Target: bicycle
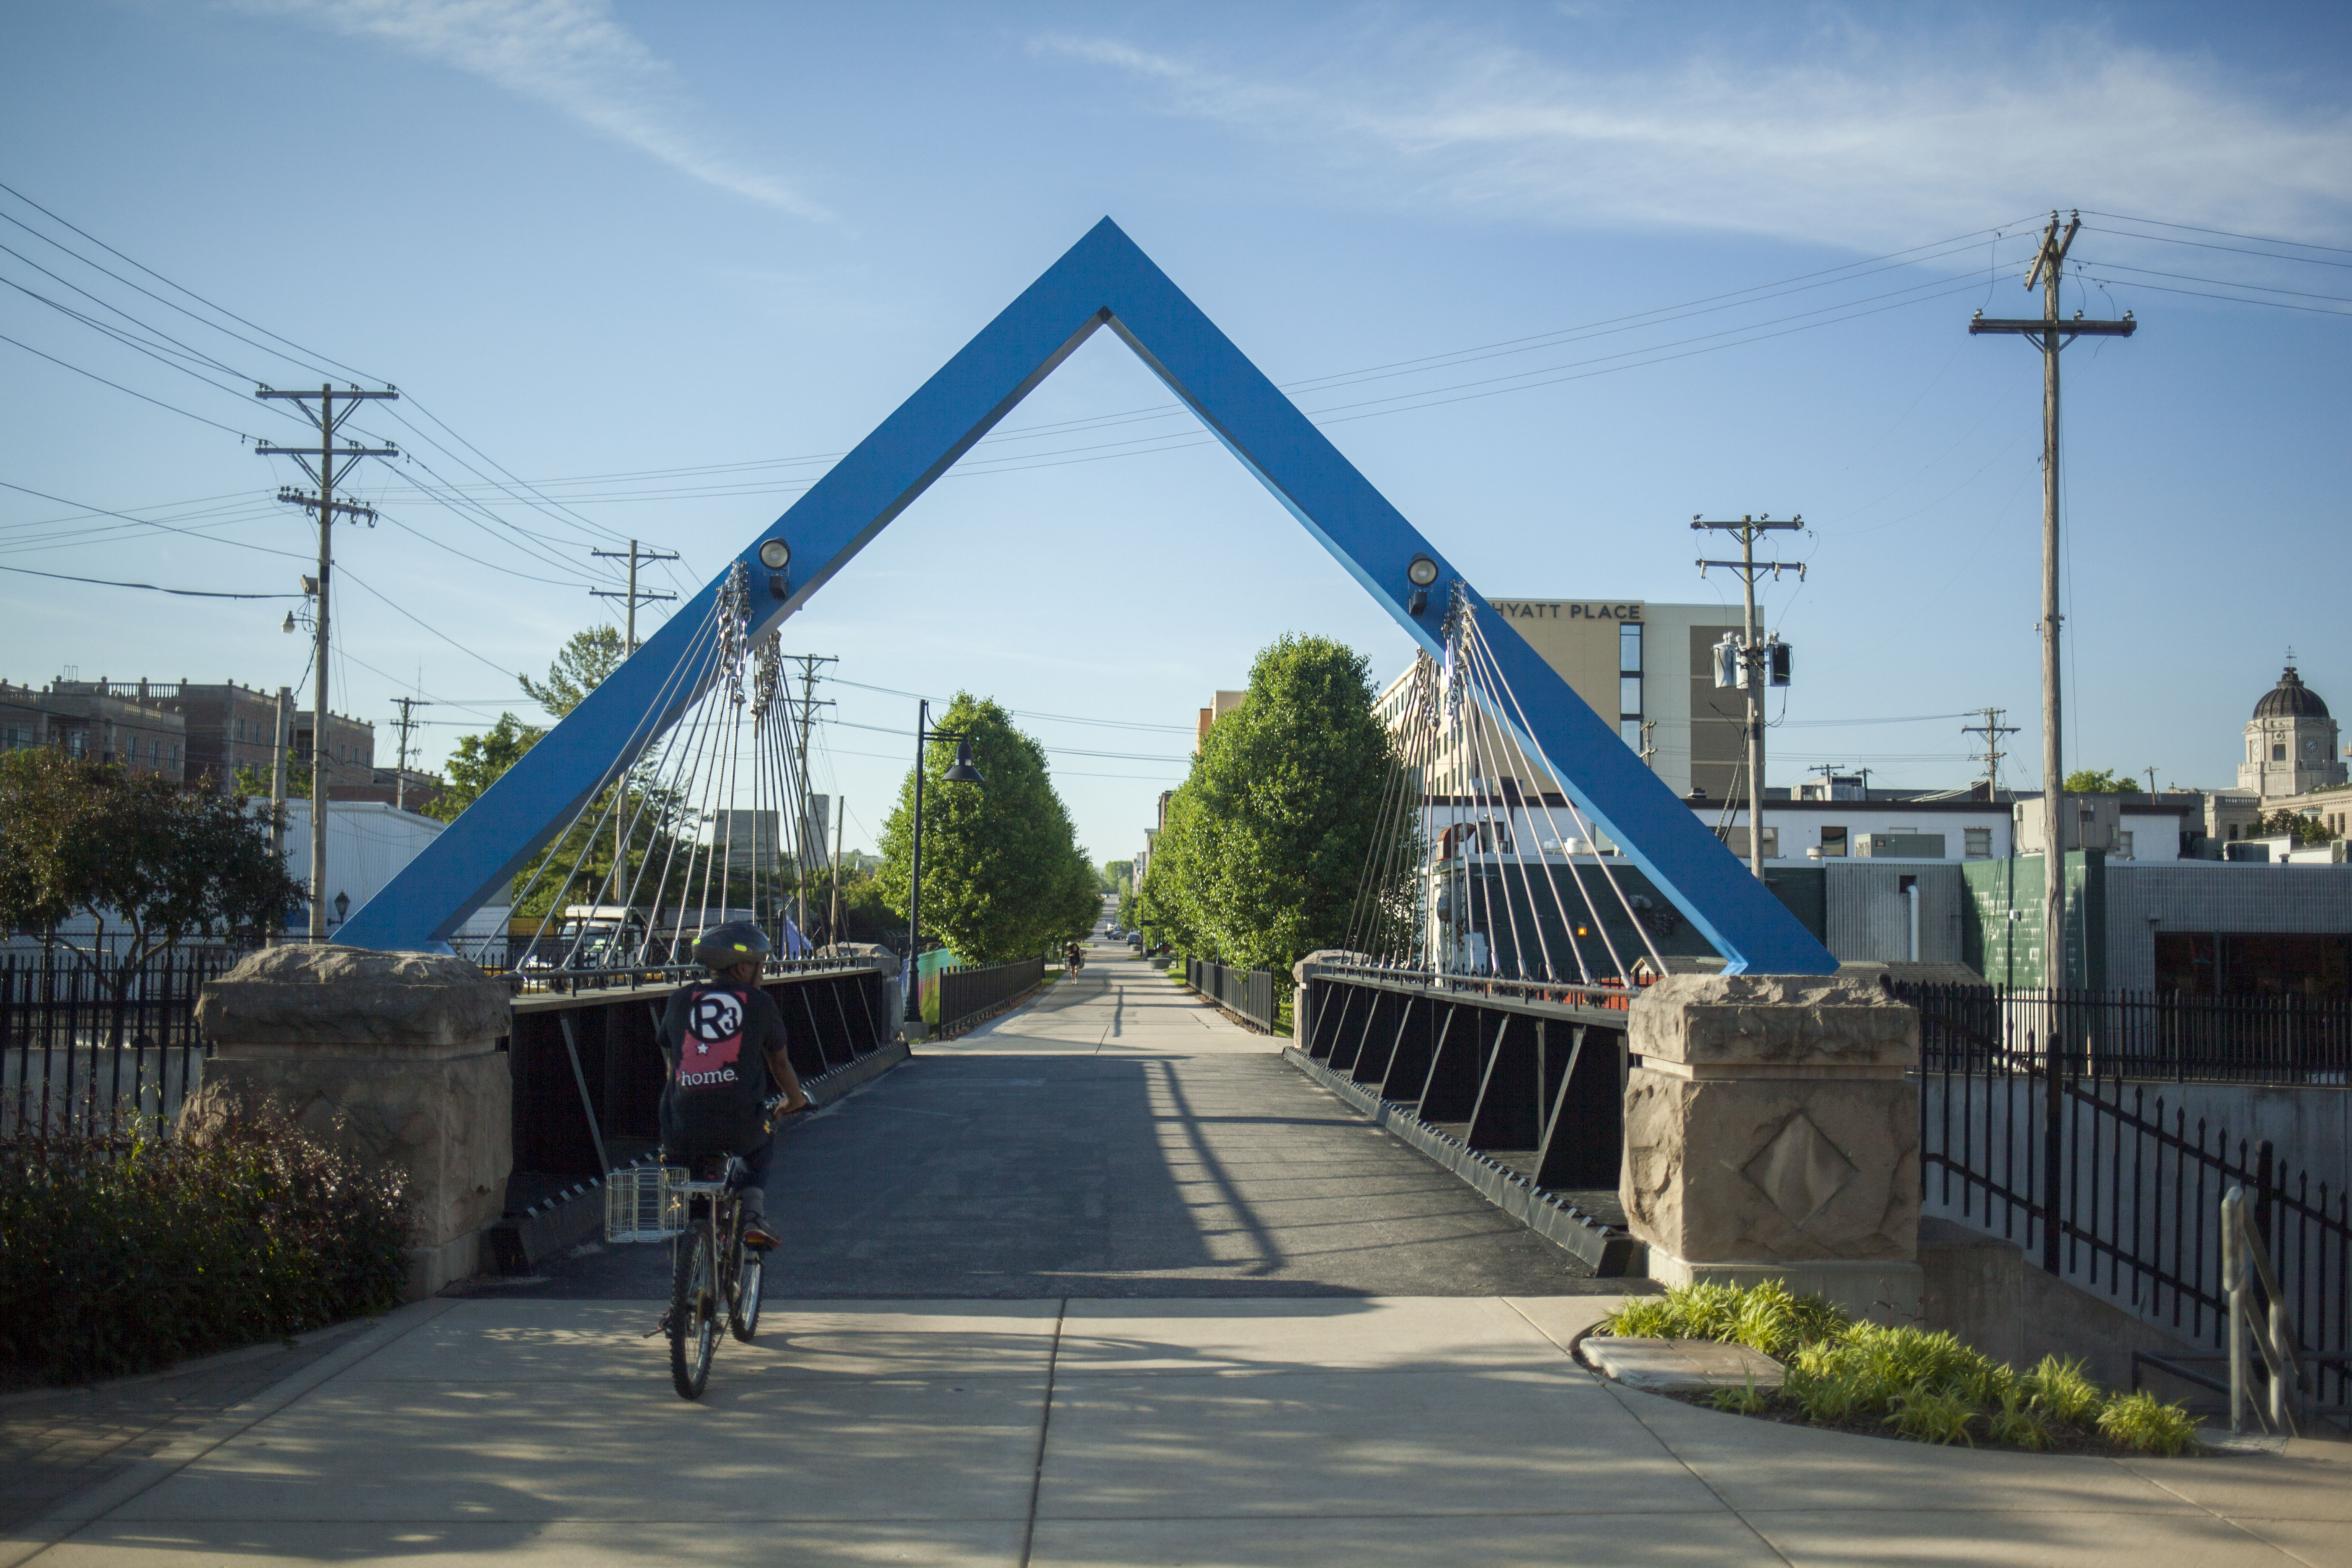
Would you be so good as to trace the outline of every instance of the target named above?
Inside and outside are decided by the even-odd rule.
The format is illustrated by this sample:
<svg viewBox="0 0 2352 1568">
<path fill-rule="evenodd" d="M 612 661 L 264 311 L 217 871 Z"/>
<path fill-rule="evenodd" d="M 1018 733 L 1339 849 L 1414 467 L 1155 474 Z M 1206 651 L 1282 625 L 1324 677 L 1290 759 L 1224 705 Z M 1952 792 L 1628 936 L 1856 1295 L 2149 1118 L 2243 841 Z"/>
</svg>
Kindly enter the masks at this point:
<svg viewBox="0 0 2352 1568">
<path fill-rule="evenodd" d="M 698 1400 L 706 1389 L 722 1314 L 730 1332 L 740 1342 L 751 1343 L 757 1331 L 764 1287 L 764 1252 L 746 1245 L 740 1201 L 733 1187 L 743 1167 L 740 1157 L 728 1155 L 716 1162 L 698 1162 L 698 1171 L 718 1167 L 717 1178 L 670 1183 L 685 1202 L 684 1228 L 674 1237 L 670 1310 L 665 1319 L 674 1386 L 682 1399 Z"/>
<path fill-rule="evenodd" d="M 606 1236 L 611 1243 L 669 1240 L 672 1247 L 672 1283 L 669 1310 L 654 1331 L 668 1339 L 673 1384 L 682 1399 L 697 1400 L 706 1390 L 721 1321 L 738 1342 L 750 1344 L 757 1334 L 764 1289 L 765 1252 L 746 1244 L 744 1217 L 735 1185 L 744 1170 L 741 1159 L 732 1154 L 698 1160 L 689 1166 L 647 1165 L 615 1171 L 608 1177 Z M 771 1112 L 782 1098 L 769 1101 Z"/>
</svg>

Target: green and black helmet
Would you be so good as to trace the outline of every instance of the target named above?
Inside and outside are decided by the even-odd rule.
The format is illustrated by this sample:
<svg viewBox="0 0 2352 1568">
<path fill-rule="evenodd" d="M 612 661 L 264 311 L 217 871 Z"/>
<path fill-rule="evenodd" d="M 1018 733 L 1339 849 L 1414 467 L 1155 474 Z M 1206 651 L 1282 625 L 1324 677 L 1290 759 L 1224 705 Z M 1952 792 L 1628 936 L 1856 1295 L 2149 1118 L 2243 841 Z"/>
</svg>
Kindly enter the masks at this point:
<svg viewBox="0 0 2352 1568">
<path fill-rule="evenodd" d="M 736 921 L 711 927 L 698 938 L 694 952 L 696 962 L 717 973 L 745 963 L 762 962 L 774 951 L 772 940 L 761 927 L 750 921 Z"/>
</svg>

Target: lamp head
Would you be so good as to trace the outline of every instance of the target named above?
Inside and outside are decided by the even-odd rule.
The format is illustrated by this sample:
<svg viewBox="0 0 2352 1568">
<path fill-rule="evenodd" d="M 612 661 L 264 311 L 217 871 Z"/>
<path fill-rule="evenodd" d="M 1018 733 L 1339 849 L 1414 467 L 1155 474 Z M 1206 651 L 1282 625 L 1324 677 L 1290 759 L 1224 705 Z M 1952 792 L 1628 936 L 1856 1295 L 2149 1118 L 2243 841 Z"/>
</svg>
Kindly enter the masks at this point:
<svg viewBox="0 0 2352 1568">
<path fill-rule="evenodd" d="M 762 542 L 758 550 L 758 557 L 761 564 L 770 572 L 782 572 L 788 566 L 792 552 L 788 542 L 778 537 Z"/>
<path fill-rule="evenodd" d="M 1440 574 L 1440 568 L 1433 559 L 1424 554 L 1416 554 L 1409 564 L 1407 574 L 1409 582 L 1417 588 L 1427 588 L 1435 583 Z"/>
<path fill-rule="evenodd" d="M 986 780 L 971 762 L 971 744 L 968 739 L 961 739 L 958 742 L 957 759 L 944 775 L 945 782 L 967 783 L 984 784 Z"/>
</svg>

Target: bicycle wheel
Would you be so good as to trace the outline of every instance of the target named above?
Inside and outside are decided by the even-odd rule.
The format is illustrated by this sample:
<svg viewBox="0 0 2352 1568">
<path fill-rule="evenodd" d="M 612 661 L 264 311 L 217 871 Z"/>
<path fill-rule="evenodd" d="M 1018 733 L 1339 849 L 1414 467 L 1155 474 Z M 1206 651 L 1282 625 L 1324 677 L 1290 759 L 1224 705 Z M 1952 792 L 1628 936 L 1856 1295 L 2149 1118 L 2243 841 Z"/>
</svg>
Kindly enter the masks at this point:
<svg viewBox="0 0 2352 1568">
<path fill-rule="evenodd" d="M 730 1331 L 739 1342 L 751 1343 L 754 1339 L 758 1329 L 763 1293 L 764 1253 L 744 1246 L 738 1240 L 737 1247 L 736 1289 L 730 1308 Z"/>
<path fill-rule="evenodd" d="M 710 1226 L 707 1218 L 698 1216 L 677 1242 L 669 1331 L 673 1382 L 678 1394 L 688 1401 L 698 1399 L 705 1390 L 717 1341 L 719 1312 Z"/>
</svg>

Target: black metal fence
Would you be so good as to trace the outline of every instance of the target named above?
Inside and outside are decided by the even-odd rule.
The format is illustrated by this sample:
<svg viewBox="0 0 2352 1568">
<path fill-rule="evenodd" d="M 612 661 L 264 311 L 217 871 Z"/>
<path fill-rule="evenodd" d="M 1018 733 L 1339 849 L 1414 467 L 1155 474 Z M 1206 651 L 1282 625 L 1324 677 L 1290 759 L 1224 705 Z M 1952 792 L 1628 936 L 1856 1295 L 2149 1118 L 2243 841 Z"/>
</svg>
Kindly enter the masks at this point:
<svg viewBox="0 0 2352 1568">
<path fill-rule="evenodd" d="M 1278 1032 L 1278 998 L 1276 975 L 1269 971 L 1246 970 L 1199 959 L 1186 958 L 1186 984 L 1223 1008 L 1256 1025 L 1270 1034 Z"/>
<path fill-rule="evenodd" d="M 229 948 L 183 947 L 160 953 L 124 977 L 118 960 L 101 953 L 95 963 L 74 952 L 53 949 L 0 954 L 0 1135 L 126 1131 L 143 1121 L 160 1124 L 172 1118 L 200 1082 L 206 1048 L 195 1024 L 195 1006 L 201 986 L 233 965 L 239 954 Z"/>
<path fill-rule="evenodd" d="M 658 983 L 527 993 L 517 997 L 507 1047 L 511 1079 L 515 1192 L 554 1191 L 569 1182 L 596 1177 L 657 1144 L 658 1106 L 667 1075 L 657 1029 L 671 985 Z M 787 1025 L 787 1056 L 803 1084 L 818 1080 L 887 1046 L 898 1033 L 885 960 L 834 960 L 772 965 L 762 983 Z"/>
<path fill-rule="evenodd" d="M 1486 981 L 1372 966 L 1315 964 L 1293 999 L 1293 1052 L 1407 1141 L 1608 1276 L 1624 1274 L 1634 1259 L 1618 1194 L 1628 1056 L 1625 1010 L 1632 994 L 1620 989 Z"/>
<path fill-rule="evenodd" d="M 1042 984 L 1045 962 L 1041 958 L 1030 958 L 996 965 L 947 970 L 939 976 L 940 1007 L 939 1030 L 950 1030 Z"/>
<path fill-rule="evenodd" d="M 2030 1066 L 2018 1054 L 1972 1065 L 1967 1052 L 1948 1049 L 1923 1077 L 1921 1150 L 1926 1205 L 2015 1242 L 2046 1270 L 2194 1343 L 2221 1347 L 2228 1317 L 2220 1245 L 2220 1201 L 2231 1186 L 2243 1188 L 2277 1273 L 2290 1322 L 2315 1366 L 2320 1403 L 2351 1405 L 2352 1197 L 2336 1183 L 2289 1169 L 2272 1146 L 2194 1118 L 2150 1086 L 2077 1075 L 2061 1059 L 2054 1071 Z"/>
<path fill-rule="evenodd" d="M 2067 1070 L 2089 1076 L 2180 1081 L 2235 1081 L 2343 1086 L 2352 1083 L 2352 999 L 2298 995 L 2223 995 L 2078 990 L 2005 990 L 2000 987 L 1896 984 L 1890 990 L 1920 1010 L 1924 1067 L 1978 1072 L 1995 1066 L 2030 1066 L 2053 1055 Z"/>
</svg>

